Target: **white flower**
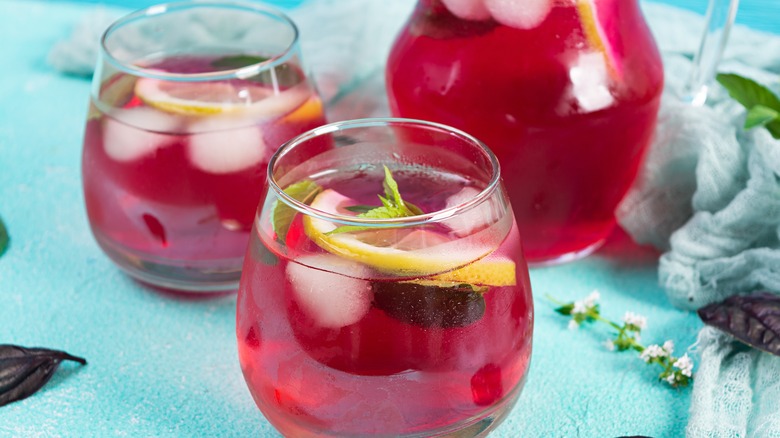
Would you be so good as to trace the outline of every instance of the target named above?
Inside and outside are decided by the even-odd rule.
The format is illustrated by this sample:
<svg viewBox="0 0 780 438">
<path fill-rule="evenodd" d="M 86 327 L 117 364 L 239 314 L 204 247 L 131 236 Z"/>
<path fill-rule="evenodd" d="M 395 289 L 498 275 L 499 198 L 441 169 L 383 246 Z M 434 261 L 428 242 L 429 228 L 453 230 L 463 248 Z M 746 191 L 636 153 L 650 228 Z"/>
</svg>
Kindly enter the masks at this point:
<svg viewBox="0 0 780 438">
<path fill-rule="evenodd" d="M 597 302 L 600 298 L 600 294 L 598 290 L 594 290 L 583 300 L 586 307 L 591 308 L 595 306 Z"/>
<path fill-rule="evenodd" d="M 572 315 L 577 314 L 585 314 L 588 310 L 587 306 L 586 305 L 583 301 L 575 301 L 571 312 Z"/>
<path fill-rule="evenodd" d="M 675 385 L 676 383 L 676 375 L 673 373 L 671 374 L 665 378 L 666 382 L 670 384 L 671 385 Z"/>
<path fill-rule="evenodd" d="M 674 343 L 672 340 L 668 340 L 662 345 L 663 350 L 667 353 L 670 357 L 674 350 Z"/>
<path fill-rule="evenodd" d="M 600 295 L 598 291 L 594 291 L 582 300 L 576 301 L 573 303 L 573 307 L 571 313 L 572 315 L 579 314 L 585 314 L 594 308 L 597 302 L 600 298 Z"/>
<path fill-rule="evenodd" d="M 575 320 L 573 319 L 569 321 L 568 325 L 568 329 L 571 330 L 577 330 L 579 327 L 579 323 Z"/>
<path fill-rule="evenodd" d="M 645 348 L 640 355 L 640 358 L 646 362 L 649 362 L 651 359 L 669 356 L 664 349 L 658 345 L 654 344 Z"/>
<path fill-rule="evenodd" d="M 692 377 L 693 362 L 690 358 L 686 353 L 681 357 L 677 359 L 673 365 L 674 367 L 679 369 L 681 374 L 688 377 Z"/>
<path fill-rule="evenodd" d="M 626 312 L 623 318 L 624 323 L 628 325 L 633 326 L 641 330 L 646 328 L 647 322 L 646 317 L 636 314 L 632 312 Z"/>
<path fill-rule="evenodd" d="M 615 346 L 613 341 L 611 340 L 605 340 L 603 344 L 606 349 L 610 351 L 614 351 L 615 350 Z"/>
</svg>

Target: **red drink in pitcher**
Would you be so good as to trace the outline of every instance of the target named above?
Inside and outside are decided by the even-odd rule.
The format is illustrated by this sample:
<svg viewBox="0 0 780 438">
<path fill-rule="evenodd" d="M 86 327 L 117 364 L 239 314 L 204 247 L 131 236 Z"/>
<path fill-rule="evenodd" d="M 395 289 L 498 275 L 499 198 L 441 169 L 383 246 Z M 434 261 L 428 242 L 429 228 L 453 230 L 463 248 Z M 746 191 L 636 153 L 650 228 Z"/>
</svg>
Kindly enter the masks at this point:
<svg viewBox="0 0 780 438">
<path fill-rule="evenodd" d="M 593 251 L 608 235 L 615 223 L 613 212 L 635 178 L 654 130 L 663 82 L 661 59 L 635 0 L 530 0 L 522 3 L 503 0 L 420 0 L 414 13 L 398 37 L 388 61 L 387 82 L 392 112 L 398 116 L 420 118 L 448 124 L 470 133 L 486 143 L 498 156 L 529 262 L 540 263 L 570 260 Z"/>
<path fill-rule="evenodd" d="M 530 360 L 533 314 L 529 280 L 516 225 L 501 186 L 474 165 L 452 152 L 417 144 L 376 144 L 385 136 L 351 135 L 347 126 L 333 136 L 349 138 L 349 144 L 297 164 L 285 162 L 297 151 L 280 151 L 274 178 L 286 187 L 283 193 L 270 188 L 248 248 L 239 293 L 237 321 L 238 351 L 244 375 L 254 399 L 267 419 L 286 436 L 419 436 L 491 429 L 507 414 L 521 390 Z M 394 192 L 400 194 L 405 205 L 415 208 L 413 216 L 392 219 Z M 375 157 L 372 163 L 359 161 L 364 157 Z M 306 174 L 285 175 L 299 169 Z M 432 144 L 451 141 L 442 137 Z"/>
</svg>

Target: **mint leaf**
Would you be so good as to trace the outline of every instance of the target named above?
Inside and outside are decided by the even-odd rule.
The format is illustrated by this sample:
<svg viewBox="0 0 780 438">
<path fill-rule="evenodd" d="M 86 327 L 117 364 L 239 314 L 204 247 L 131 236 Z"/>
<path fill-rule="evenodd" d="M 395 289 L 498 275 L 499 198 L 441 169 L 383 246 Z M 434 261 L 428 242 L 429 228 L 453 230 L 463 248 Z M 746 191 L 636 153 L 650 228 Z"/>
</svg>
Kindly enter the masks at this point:
<svg viewBox="0 0 780 438">
<path fill-rule="evenodd" d="M 384 166 L 385 174 L 385 179 L 383 183 L 383 186 L 385 194 L 385 198 L 379 196 L 383 204 L 387 207 L 386 200 L 391 202 L 394 206 L 403 210 L 407 216 L 419 215 L 423 214 L 422 210 L 418 207 L 410 203 L 405 203 L 400 194 L 397 183 L 393 178 L 391 172 L 387 166 Z"/>
<path fill-rule="evenodd" d="M 357 205 L 353 206 L 343 207 L 347 210 L 356 213 L 365 213 L 377 207 L 374 206 L 366 205 Z"/>
<path fill-rule="evenodd" d="M 748 118 L 745 124 L 745 129 L 749 129 L 756 126 L 765 125 L 774 138 L 780 139 L 780 118 L 776 118 L 759 123 L 761 119 L 766 118 L 766 112 L 760 109 L 758 110 L 758 114 L 751 115 L 753 108 L 759 106 L 776 112 L 780 112 L 780 99 L 769 89 L 763 85 L 751 79 L 735 74 L 725 74 L 721 73 L 716 76 L 717 81 L 728 91 L 730 96 L 745 107 L 748 111 Z M 764 114 L 759 117 L 759 114 Z"/>
<path fill-rule="evenodd" d="M 410 203 L 406 203 L 402 198 L 397 183 L 394 179 L 391 172 L 387 166 L 384 166 L 385 176 L 383 183 L 384 196 L 377 195 L 381 202 L 382 206 L 372 208 L 357 215 L 358 218 L 381 219 L 390 219 L 414 216 L 423 214 L 422 210 L 418 207 Z M 372 227 L 360 226 L 341 226 L 325 234 L 328 235 L 337 234 L 346 232 L 365 231 Z M 367 206 L 354 206 L 345 208 L 357 208 L 363 209 Z"/>
<path fill-rule="evenodd" d="M 276 234 L 277 238 L 280 242 L 284 242 L 292 222 L 298 210 L 296 210 L 285 203 L 276 199 L 272 208 L 272 227 Z M 309 180 L 303 180 L 289 186 L 283 190 L 290 197 L 300 202 L 307 204 L 311 202 L 317 194 L 319 194 L 323 188 L 313 181 Z"/>
<path fill-rule="evenodd" d="M 4 254 L 8 247 L 10 240 L 8 232 L 4 222 L 0 218 L 0 257 Z"/>
<path fill-rule="evenodd" d="M 404 203 L 400 194 L 397 183 L 393 178 L 391 172 L 387 166 L 383 166 L 385 173 L 385 179 L 383 182 L 383 186 L 385 197 L 393 203 L 398 206 L 403 206 Z M 382 198 L 380 195 L 380 199 Z"/>
<path fill-rule="evenodd" d="M 300 83 L 305 79 L 301 71 L 287 63 L 285 63 L 271 68 L 260 71 L 257 75 L 246 79 L 247 80 L 270 86 L 277 85 L 287 89 Z M 216 59 L 211 62 L 212 66 L 219 69 L 226 70 L 238 69 L 267 61 L 272 58 L 256 55 L 241 54 L 221 57 Z"/>
<path fill-rule="evenodd" d="M 214 60 L 210 63 L 214 67 L 224 69 L 237 69 L 251 65 L 265 62 L 271 58 L 261 56 L 247 55 L 241 54 L 243 55 L 233 55 L 221 57 Z"/>
<path fill-rule="evenodd" d="M 758 126 L 762 126 L 766 125 L 779 117 L 780 113 L 775 110 L 762 105 L 756 105 L 748 110 L 747 117 L 745 123 L 745 128 L 748 129 Z"/>
</svg>

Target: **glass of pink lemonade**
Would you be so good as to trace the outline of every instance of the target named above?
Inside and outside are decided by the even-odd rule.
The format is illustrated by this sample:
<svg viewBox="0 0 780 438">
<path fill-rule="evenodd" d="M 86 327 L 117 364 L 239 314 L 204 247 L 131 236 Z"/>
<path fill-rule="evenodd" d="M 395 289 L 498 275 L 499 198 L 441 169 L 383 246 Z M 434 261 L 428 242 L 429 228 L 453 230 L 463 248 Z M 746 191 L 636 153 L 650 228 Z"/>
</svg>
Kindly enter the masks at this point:
<svg viewBox="0 0 780 438">
<path fill-rule="evenodd" d="M 519 396 L 529 366 L 533 321 L 531 290 L 519 234 L 494 155 L 476 138 L 445 125 L 406 119 L 365 119 L 335 123 L 314 129 L 285 144 L 270 161 L 265 199 L 260 205 L 243 268 L 237 307 L 237 334 L 240 363 L 249 388 L 262 413 L 284 436 L 435 436 L 458 433 L 460 437 L 486 434 L 507 414 Z"/>
<path fill-rule="evenodd" d="M 654 130 L 663 84 L 663 70 L 659 53 L 636 0 L 421 0 L 396 40 L 387 65 L 387 83 L 392 113 L 397 116 L 427 119 L 463 129 L 486 143 L 496 154 L 504 170 L 504 178 L 530 263 L 538 264 L 568 261 L 592 252 L 605 240 L 615 224 L 614 211 L 636 177 Z"/>
<path fill-rule="evenodd" d="M 92 231 L 101 248 L 118 266 L 137 279 L 161 287 L 189 291 L 215 291 L 236 289 L 254 215 L 265 183 L 265 169 L 272 154 L 285 141 L 324 122 L 322 103 L 302 67 L 296 26 L 282 13 L 255 3 L 208 1 L 175 3 L 157 6 L 125 16 L 105 31 L 95 75 L 84 141 L 82 166 L 85 203 Z"/>
</svg>

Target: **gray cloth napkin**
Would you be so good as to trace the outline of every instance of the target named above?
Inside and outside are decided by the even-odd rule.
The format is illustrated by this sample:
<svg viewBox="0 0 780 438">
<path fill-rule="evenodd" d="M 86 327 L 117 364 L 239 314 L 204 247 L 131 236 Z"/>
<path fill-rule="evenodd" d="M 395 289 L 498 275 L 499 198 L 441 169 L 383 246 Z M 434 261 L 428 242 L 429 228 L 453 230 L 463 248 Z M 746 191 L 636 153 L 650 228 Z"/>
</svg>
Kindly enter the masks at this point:
<svg viewBox="0 0 780 438">
<path fill-rule="evenodd" d="M 746 110 L 730 98 L 720 86 L 714 85 L 706 106 L 698 108 L 681 103 L 677 99 L 687 78 L 695 45 L 703 25 L 701 17 L 683 13 L 665 13 L 663 7 L 646 3 L 646 13 L 664 54 L 667 85 L 654 142 L 639 180 L 617 210 L 618 222 L 638 242 L 652 245 L 664 251 L 659 264 L 659 280 L 671 302 L 678 307 L 694 309 L 736 293 L 764 290 L 780 293 L 780 141 L 773 139 L 765 129 L 743 130 Z M 720 331 L 707 327 L 700 332 L 697 350 L 699 360 L 694 382 L 687 437 L 780 437 L 780 358 L 747 347 Z M 720 70 L 750 77 L 778 91 L 780 67 L 780 37 L 739 27 L 733 30 Z"/>
</svg>

